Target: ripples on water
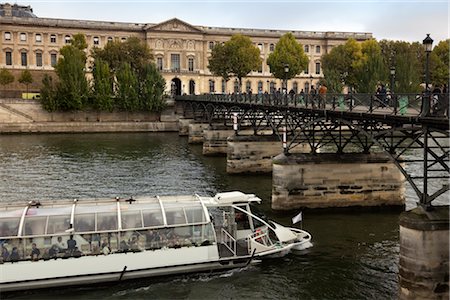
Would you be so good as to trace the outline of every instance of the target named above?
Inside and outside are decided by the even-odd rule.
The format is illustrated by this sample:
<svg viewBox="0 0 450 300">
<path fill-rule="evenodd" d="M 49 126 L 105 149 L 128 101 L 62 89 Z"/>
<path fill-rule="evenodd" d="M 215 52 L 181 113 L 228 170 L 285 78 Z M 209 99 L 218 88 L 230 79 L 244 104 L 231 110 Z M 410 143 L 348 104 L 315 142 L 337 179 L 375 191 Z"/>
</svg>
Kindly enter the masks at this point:
<svg viewBox="0 0 450 300">
<path fill-rule="evenodd" d="M 106 134 L 0 135 L 0 201 L 54 200 L 72 198 L 127 197 L 140 195 L 169 194 L 213 194 L 220 191 L 235 190 L 256 194 L 263 199 L 262 211 L 281 224 L 289 225 L 293 213 L 275 213 L 270 210 L 271 176 L 254 176 L 226 175 L 226 158 L 209 158 L 203 156 L 201 146 L 187 145 L 187 138 L 181 138 L 176 134 L 159 134 Z M 211 274 L 207 273 L 144 279 L 107 286 L 30 292 L 14 295 L 17 299 L 104 299 L 138 299 L 159 298 L 182 299 L 385 299 L 396 298 L 399 248 L 398 241 L 398 213 L 313 213 L 305 212 L 303 226 L 313 235 L 314 247 L 301 255 L 291 254 L 282 259 L 270 260 L 243 269 Z M 411 207 L 415 200 L 408 200 Z M 409 188 L 406 193 L 415 194 Z"/>
</svg>

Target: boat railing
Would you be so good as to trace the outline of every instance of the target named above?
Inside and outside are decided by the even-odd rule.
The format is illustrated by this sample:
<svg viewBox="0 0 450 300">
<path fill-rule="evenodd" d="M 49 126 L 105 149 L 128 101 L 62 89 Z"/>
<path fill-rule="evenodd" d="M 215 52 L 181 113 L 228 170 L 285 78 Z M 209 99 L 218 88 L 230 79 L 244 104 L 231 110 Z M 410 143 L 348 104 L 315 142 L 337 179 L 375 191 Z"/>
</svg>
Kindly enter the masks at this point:
<svg viewBox="0 0 450 300">
<path fill-rule="evenodd" d="M 248 237 L 248 250 L 251 254 L 255 248 L 256 252 L 260 252 L 268 250 L 270 250 L 274 245 L 273 241 L 270 238 L 267 229 L 265 230 L 257 229 L 255 232 Z"/>
<path fill-rule="evenodd" d="M 236 256 L 236 239 L 234 239 L 232 235 L 223 228 L 221 230 L 221 239 L 224 246 L 231 252 L 232 252 L 233 256 Z"/>
</svg>

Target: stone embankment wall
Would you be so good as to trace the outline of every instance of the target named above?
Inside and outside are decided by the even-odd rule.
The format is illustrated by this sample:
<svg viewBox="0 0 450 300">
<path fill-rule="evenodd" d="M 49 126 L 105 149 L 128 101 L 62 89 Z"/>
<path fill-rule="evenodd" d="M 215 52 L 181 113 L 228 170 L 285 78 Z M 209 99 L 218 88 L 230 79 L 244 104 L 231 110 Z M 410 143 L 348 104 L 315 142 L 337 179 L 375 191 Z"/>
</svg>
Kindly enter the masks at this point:
<svg viewBox="0 0 450 300">
<path fill-rule="evenodd" d="M 127 112 L 102 112 L 88 111 L 66 112 L 54 112 L 50 113 L 44 110 L 38 101 L 15 99 L 0 99 L 0 133 L 41 132 L 114 132 L 118 131 L 129 132 L 166 131 L 178 131 L 178 117 L 174 111 L 173 106 L 169 106 L 166 110 L 161 113 L 135 112 L 131 113 Z"/>
</svg>

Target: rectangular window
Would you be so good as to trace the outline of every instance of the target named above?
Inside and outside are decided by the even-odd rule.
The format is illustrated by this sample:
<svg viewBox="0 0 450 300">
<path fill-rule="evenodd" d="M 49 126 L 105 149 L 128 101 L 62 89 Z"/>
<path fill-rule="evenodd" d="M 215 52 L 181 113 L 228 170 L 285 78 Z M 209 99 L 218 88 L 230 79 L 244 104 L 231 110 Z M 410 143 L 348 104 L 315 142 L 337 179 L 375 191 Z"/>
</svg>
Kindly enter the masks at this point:
<svg viewBox="0 0 450 300">
<path fill-rule="evenodd" d="M 42 53 L 38 52 L 36 54 L 36 66 L 41 67 L 43 65 L 42 60 Z"/>
<path fill-rule="evenodd" d="M 320 64 L 318 61 L 315 65 L 316 68 L 315 73 L 316 74 L 320 74 Z"/>
<path fill-rule="evenodd" d="M 320 46 L 316 46 L 316 53 L 320 53 L 321 51 L 321 47 Z"/>
<path fill-rule="evenodd" d="M 304 47 L 304 51 L 305 53 L 309 53 L 309 45 L 305 45 Z"/>
<path fill-rule="evenodd" d="M 50 42 L 52 43 L 56 43 L 56 35 L 52 34 L 50 37 Z"/>
<path fill-rule="evenodd" d="M 305 74 L 309 74 L 309 65 L 307 65 L 304 72 Z"/>
<path fill-rule="evenodd" d="M 57 54 L 55 53 L 51 53 L 50 56 L 51 66 L 54 67 L 56 65 L 57 61 Z"/>
<path fill-rule="evenodd" d="M 162 71 L 163 69 L 163 58 L 161 57 L 157 57 L 157 66 L 158 70 Z"/>
<path fill-rule="evenodd" d="M 260 52 L 263 52 L 263 44 L 261 43 L 258 44 L 258 50 L 259 48 Z"/>
<path fill-rule="evenodd" d="M 6 65 L 7 65 L 11 66 L 12 64 L 12 52 L 8 51 L 6 51 L 6 55 L 5 59 L 6 61 Z"/>
<path fill-rule="evenodd" d="M 194 60 L 193 58 L 189 58 L 188 61 L 188 70 L 190 71 L 194 71 Z"/>
<path fill-rule="evenodd" d="M 11 33 L 9 32 L 5 32 L 4 35 L 4 37 L 6 41 L 10 41 L 11 39 Z"/>
<path fill-rule="evenodd" d="M 26 33 L 21 33 L 20 36 L 20 41 L 26 41 L 27 40 L 27 36 Z"/>
<path fill-rule="evenodd" d="M 270 44 L 269 49 L 272 53 L 274 50 L 274 44 Z"/>
<path fill-rule="evenodd" d="M 38 43 L 42 42 L 42 35 L 40 34 L 36 34 L 35 37 L 35 41 Z"/>
<path fill-rule="evenodd" d="M 209 80 L 209 91 L 210 93 L 214 93 L 215 91 L 215 82 L 213 80 Z"/>
<path fill-rule="evenodd" d="M 99 37 L 94 37 L 93 40 L 94 45 L 99 45 Z"/>
<path fill-rule="evenodd" d="M 21 65 L 23 66 L 27 66 L 27 54 L 26 52 L 22 52 L 21 55 Z"/>
<path fill-rule="evenodd" d="M 171 67 L 172 71 L 179 71 L 180 69 L 180 55 L 178 54 L 171 54 Z"/>
</svg>

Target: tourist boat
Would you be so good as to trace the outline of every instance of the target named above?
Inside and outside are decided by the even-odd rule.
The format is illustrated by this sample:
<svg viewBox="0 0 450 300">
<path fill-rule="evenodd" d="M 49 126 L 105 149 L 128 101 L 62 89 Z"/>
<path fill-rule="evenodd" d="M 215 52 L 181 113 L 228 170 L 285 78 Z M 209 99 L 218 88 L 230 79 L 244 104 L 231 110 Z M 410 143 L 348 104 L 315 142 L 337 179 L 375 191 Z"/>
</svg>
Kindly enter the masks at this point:
<svg viewBox="0 0 450 300">
<path fill-rule="evenodd" d="M 252 212 L 250 204 L 262 202 L 256 195 L 233 192 L 219 193 L 212 197 L 204 197 L 197 195 L 102 199 L 81 201 L 75 200 L 44 202 L 31 201 L 27 205 L 3 204 L 0 208 L 0 243 L 1 257 L 0 288 L 1 292 L 29 289 L 119 281 L 143 277 L 227 269 L 243 267 L 267 257 L 277 257 L 285 255 L 294 247 L 307 248 L 311 246 L 311 236 L 305 231 L 293 228 L 288 228 L 271 221 L 267 221 Z"/>
</svg>

